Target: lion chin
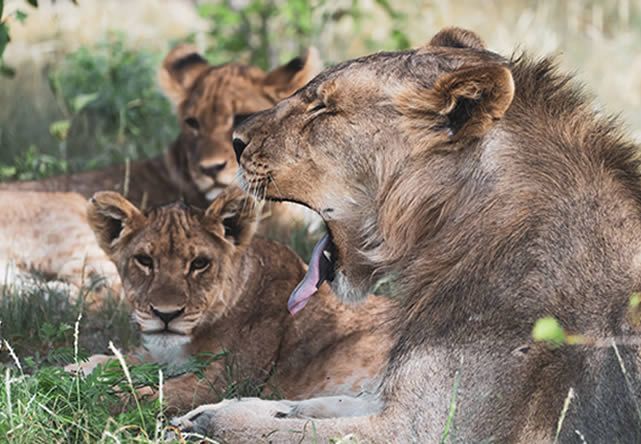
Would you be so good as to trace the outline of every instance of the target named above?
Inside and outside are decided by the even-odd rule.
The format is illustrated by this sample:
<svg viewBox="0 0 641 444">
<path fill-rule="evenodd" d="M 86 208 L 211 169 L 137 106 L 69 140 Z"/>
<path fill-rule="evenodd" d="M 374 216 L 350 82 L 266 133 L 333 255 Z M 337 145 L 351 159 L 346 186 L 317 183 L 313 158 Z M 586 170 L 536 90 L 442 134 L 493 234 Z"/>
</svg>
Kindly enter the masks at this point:
<svg viewBox="0 0 641 444">
<path fill-rule="evenodd" d="M 185 335 L 169 333 L 157 333 L 155 334 L 142 334 L 142 346 L 148 351 L 155 362 L 168 364 L 171 370 L 186 365 L 189 360 L 189 355 L 186 347 L 191 343 L 191 337 Z"/>
</svg>

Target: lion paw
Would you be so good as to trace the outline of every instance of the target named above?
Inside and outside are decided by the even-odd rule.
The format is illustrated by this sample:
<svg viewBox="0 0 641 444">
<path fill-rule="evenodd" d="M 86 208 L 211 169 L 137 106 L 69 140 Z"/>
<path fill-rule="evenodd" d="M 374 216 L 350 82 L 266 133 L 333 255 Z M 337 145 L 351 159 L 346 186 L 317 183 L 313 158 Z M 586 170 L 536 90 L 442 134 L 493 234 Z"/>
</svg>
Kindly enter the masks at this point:
<svg viewBox="0 0 641 444">
<path fill-rule="evenodd" d="M 228 431 L 242 429 L 244 424 L 259 423 L 261 419 L 270 420 L 289 417 L 294 413 L 293 403 L 286 401 L 268 401 L 255 398 L 243 398 L 236 400 L 225 400 L 216 404 L 203 405 L 182 416 L 173 418 L 169 421 L 173 429 L 165 435 L 165 439 L 174 439 L 204 436 L 223 436 Z"/>
<path fill-rule="evenodd" d="M 89 357 L 86 361 L 75 363 L 68 364 L 64 368 L 65 371 L 70 373 L 77 374 L 81 373 L 85 376 L 91 374 L 94 369 L 100 364 L 104 365 L 111 359 L 115 357 L 107 355 L 97 354 Z"/>
</svg>

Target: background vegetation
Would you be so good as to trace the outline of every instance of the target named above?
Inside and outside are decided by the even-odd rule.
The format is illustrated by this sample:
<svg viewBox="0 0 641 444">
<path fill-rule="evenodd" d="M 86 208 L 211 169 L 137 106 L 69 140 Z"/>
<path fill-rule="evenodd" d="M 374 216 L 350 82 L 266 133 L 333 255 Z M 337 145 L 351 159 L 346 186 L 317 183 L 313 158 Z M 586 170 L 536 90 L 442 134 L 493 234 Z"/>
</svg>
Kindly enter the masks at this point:
<svg viewBox="0 0 641 444">
<path fill-rule="evenodd" d="M 162 152 L 178 133 L 170 105 L 156 86 L 156 72 L 160 61 L 170 46 L 180 41 L 192 41 L 211 62 L 243 61 L 268 69 L 291 58 L 310 45 L 316 46 L 327 64 L 379 50 L 392 50 L 421 45 L 442 27 L 456 25 L 477 31 L 492 49 L 507 55 L 516 49 L 542 54 L 556 54 L 563 68 L 576 74 L 597 97 L 597 106 L 608 112 L 621 113 L 632 134 L 641 138 L 641 0 L 568 0 L 564 1 L 492 0 L 481 2 L 434 0 L 307 0 L 77 0 L 0 0 L 0 71 L 0 180 L 30 179 L 93 168 Z M 89 378 L 69 376 L 59 366 L 95 352 L 108 353 L 107 344 L 112 340 L 119 348 L 130 349 L 138 340 L 126 310 L 115 297 L 98 309 L 85 303 L 83 298 L 72 304 L 67 295 L 42 286 L 26 290 L 3 289 L 0 295 L 0 441 L 26 442 L 155 442 L 166 425 L 158 402 L 139 399 L 116 412 L 122 396 L 113 390 L 117 385 L 124 394 L 141 385 L 161 386 L 158 365 L 131 369 L 130 382 L 117 363 Z M 256 394 L 256 387 L 230 383 L 226 394 Z M 302 253 L 306 242 L 298 232 L 292 241 Z"/>
</svg>

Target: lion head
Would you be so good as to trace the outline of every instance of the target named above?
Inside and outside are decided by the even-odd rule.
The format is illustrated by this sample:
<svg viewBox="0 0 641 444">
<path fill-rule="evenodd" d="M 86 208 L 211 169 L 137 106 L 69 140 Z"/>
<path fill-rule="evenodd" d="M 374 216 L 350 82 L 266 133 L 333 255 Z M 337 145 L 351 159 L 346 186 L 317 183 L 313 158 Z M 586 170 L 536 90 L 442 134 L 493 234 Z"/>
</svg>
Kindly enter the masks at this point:
<svg viewBox="0 0 641 444">
<path fill-rule="evenodd" d="M 410 230 L 416 217 L 433 227 L 438 225 L 441 205 L 454 188 L 457 153 L 492 130 L 512 101 L 514 85 L 506 60 L 484 49 L 481 40 L 469 31 L 447 30 L 434 37 L 430 43 L 418 50 L 394 53 L 380 53 L 343 63 L 326 70 L 295 94 L 271 109 L 257 114 L 236 129 L 233 145 L 241 166 L 239 177 L 244 187 L 259 196 L 302 203 L 319 213 L 328 225 L 329 235 L 322 240 L 310 269 L 319 269 L 318 278 L 333 277 L 333 290 L 348 301 L 365 297 L 373 282 L 387 270 L 382 264 L 393 262 L 408 252 L 422 234 Z M 421 210 L 415 191 L 419 189 L 435 201 Z M 314 291 L 311 285 L 308 290 L 292 297 L 302 302 Z"/>
<path fill-rule="evenodd" d="M 253 199 L 237 187 L 228 187 L 205 211 L 177 202 L 142 212 L 116 192 L 99 192 L 94 195 L 88 206 L 88 220 L 100 246 L 117 266 L 125 296 L 133 308 L 133 316 L 140 327 L 144 344 L 157 362 L 168 362 L 185 358 L 184 346 L 190 342 L 195 330 L 210 324 L 221 318 L 236 301 L 232 298 L 240 293 L 236 280 L 244 278 L 234 271 L 237 259 L 243 254 L 255 231 L 257 216 Z"/>
<path fill-rule="evenodd" d="M 267 73 L 256 67 L 237 63 L 230 63 L 219 66 L 212 66 L 189 45 L 181 44 L 170 51 L 163 62 L 159 75 L 159 83 L 176 108 L 181 131 L 172 149 L 173 162 L 182 167 L 177 169 L 183 176 L 177 180 L 194 184 L 210 201 L 234 179 L 237 166 L 231 143 L 232 129 L 250 114 L 269 108 L 301 87 L 319 71 L 321 64 L 317 51 L 312 47 L 303 55 Z"/>
</svg>

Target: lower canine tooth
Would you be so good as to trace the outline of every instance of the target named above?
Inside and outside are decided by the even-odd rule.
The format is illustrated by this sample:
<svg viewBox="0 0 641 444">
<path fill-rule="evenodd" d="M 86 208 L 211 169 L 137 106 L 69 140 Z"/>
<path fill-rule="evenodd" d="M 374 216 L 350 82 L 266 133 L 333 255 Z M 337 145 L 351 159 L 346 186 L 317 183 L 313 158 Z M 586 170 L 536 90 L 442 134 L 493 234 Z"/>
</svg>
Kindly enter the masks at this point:
<svg viewBox="0 0 641 444">
<path fill-rule="evenodd" d="M 331 253 L 329 251 L 325 250 L 324 249 L 323 254 L 327 259 L 329 261 L 331 261 Z"/>
</svg>

